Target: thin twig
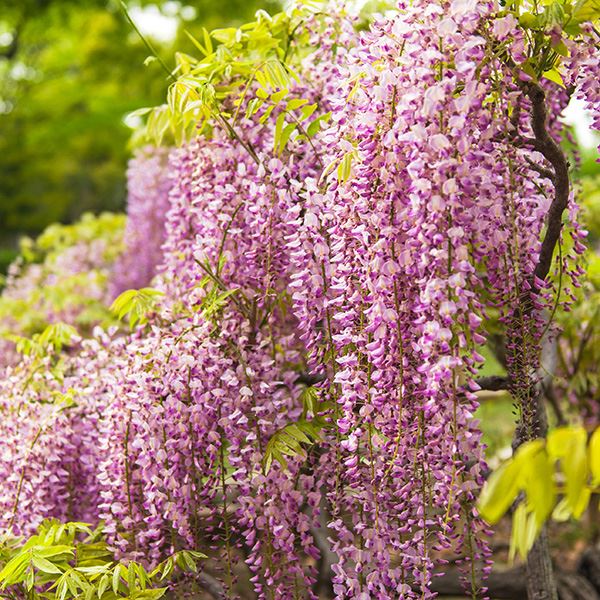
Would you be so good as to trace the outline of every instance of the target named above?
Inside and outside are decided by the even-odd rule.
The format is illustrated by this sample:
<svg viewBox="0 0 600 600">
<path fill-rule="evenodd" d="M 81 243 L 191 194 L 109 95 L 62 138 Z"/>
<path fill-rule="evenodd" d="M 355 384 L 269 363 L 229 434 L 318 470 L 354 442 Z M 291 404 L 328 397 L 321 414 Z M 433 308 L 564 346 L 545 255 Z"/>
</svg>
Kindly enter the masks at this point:
<svg viewBox="0 0 600 600">
<path fill-rule="evenodd" d="M 150 41 L 143 35 L 133 20 L 129 13 L 127 6 L 123 0 L 121 0 L 120 4 L 125 15 L 127 19 L 149 51 L 154 58 L 156 58 L 168 75 L 173 81 L 177 80 L 176 78 L 163 60 L 152 45 Z"/>
</svg>

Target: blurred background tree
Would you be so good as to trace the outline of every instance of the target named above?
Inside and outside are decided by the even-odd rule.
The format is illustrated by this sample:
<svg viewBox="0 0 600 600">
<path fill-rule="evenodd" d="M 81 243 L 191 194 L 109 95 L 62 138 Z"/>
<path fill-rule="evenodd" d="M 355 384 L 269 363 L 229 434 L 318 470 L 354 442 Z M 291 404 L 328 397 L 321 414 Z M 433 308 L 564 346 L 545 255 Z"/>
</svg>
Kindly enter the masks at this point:
<svg viewBox="0 0 600 600">
<path fill-rule="evenodd" d="M 166 76 L 157 62 L 143 63 L 149 52 L 132 28 L 116 0 L 2 0 L 0 14 L 0 274 L 16 254 L 19 236 L 36 235 L 52 222 L 70 223 L 86 211 L 118 210 L 124 207 L 126 162 L 129 154 L 127 144 L 131 131 L 124 118 L 131 110 L 163 102 L 167 86 Z M 203 27 L 212 28 L 247 21 L 258 8 L 277 9 L 277 0 L 187 0 L 185 1 L 128 2 L 131 15 L 168 63 L 172 47 L 193 53 L 194 49 L 182 30 L 195 34 Z"/>
</svg>

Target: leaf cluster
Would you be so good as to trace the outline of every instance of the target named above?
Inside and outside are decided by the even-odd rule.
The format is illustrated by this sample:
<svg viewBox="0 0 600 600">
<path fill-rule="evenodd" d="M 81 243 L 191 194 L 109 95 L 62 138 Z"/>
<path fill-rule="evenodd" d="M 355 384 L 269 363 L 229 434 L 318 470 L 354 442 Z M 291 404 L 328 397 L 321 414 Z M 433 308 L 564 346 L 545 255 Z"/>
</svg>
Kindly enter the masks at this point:
<svg viewBox="0 0 600 600">
<path fill-rule="evenodd" d="M 511 14 L 515 16 L 526 34 L 528 53 L 527 58 L 516 67 L 534 81 L 544 78 L 564 87 L 562 76 L 560 71 L 562 59 L 569 56 L 565 38 L 576 38 L 582 34 L 584 24 L 597 21 L 600 17 L 600 0 L 545 0 L 540 3 L 531 3 L 520 0 L 513 0 L 504 3 L 505 9 L 499 15 Z"/>
<path fill-rule="evenodd" d="M 148 287 L 137 290 L 133 289 L 127 290 L 120 294 L 114 301 L 111 306 L 111 310 L 119 320 L 123 320 L 128 315 L 129 328 L 133 329 L 137 323 L 143 325 L 147 323 L 149 315 L 156 311 L 158 298 L 164 295 L 161 291 Z"/>
<path fill-rule="evenodd" d="M 17 351 L 26 356 L 32 356 L 41 357 L 45 355 L 50 351 L 56 353 L 60 353 L 63 347 L 72 343 L 78 336 L 77 330 L 73 327 L 65 323 L 60 322 L 48 325 L 40 334 L 35 334 L 30 338 L 18 336 L 11 336 L 8 338 L 15 342 Z"/>
<path fill-rule="evenodd" d="M 497 523 L 509 510 L 514 503 L 519 502 L 514 512 L 510 549 L 511 558 L 517 554 L 525 558 L 546 521 L 551 517 L 560 522 L 572 518 L 579 519 L 589 504 L 592 492 L 600 485 L 600 427 L 593 433 L 588 444 L 588 435 L 583 427 L 560 427 L 550 432 L 546 440 L 538 439 L 522 445 L 513 456 L 491 475 L 483 489 L 478 502 L 478 509 L 483 518 L 491 524 Z"/>
<path fill-rule="evenodd" d="M 301 457 L 306 460 L 306 449 L 322 441 L 322 431 L 331 425 L 319 413 L 330 408 L 330 404 L 325 402 L 319 402 L 318 395 L 318 389 L 312 385 L 304 389 L 300 397 L 303 404 L 303 410 L 301 418 L 294 422 L 286 425 L 275 432 L 268 441 L 263 458 L 264 473 L 268 473 L 275 459 L 283 469 L 287 469 L 287 461 L 285 457 Z"/>
<path fill-rule="evenodd" d="M 232 137 L 245 144 L 237 135 L 234 125 L 242 115 L 248 118 L 263 110 L 258 122 L 265 123 L 273 113 L 277 114 L 274 141 L 274 152 L 280 154 L 293 134 L 307 138 L 313 137 L 330 115 L 324 114 L 312 118 L 318 106 L 300 98 L 289 98 L 291 82 L 300 80 L 292 66 L 294 56 L 301 55 L 308 40 L 300 40 L 299 26 L 311 15 L 318 12 L 320 3 L 306 2 L 301 6 L 272 16 L 260 9 L 256 14 L 256 20 L 237 28 L 233 27 L 208 31 L 203 28 L 201 40 L 186 32 L 199 55 L 175 53 L 176 68 L 170 75 L 173 81 L 169 88 L 166 104 L 153 108 L 145 108 L 135 112 L 137 116 L 147 115 L 147 124 L 142 139 L 148 139 L 157 144 L 173 139 L 179 145 L 200 131 L 206 131 L 216 122 Z"/>
<path fill-rule="evenodd" d="M 110 266 L 122 250 L 125 216 L 105 213 L 98 216 L 86 215 L 78 222 L 68 225 L 55 224 L 49 227 L 35 240 L 24 238 L 21 243 L 21 254 L 11 269 L 12 273 L 0 298 L 0 335 L 30 338 L 43 332 L 50 322 L 65 321 L 83 331 L 88 330 L 97 323 L 109 324 L 113 320 L 100 297 L 107 286 Z M 72 256 L 77 256 L 77 263 L 73 263 Z"/>
<path fill-rule="evenodd" d="M 194 551 L 179 551 L 150 571 L 138 562 L 132 561 L 126 564 L 115 561 L 102 536 L 102 526 L 92 530 L 88 524 L 75 522 L 63 523 L 52 520 L 41 523 L 36 534 L 25 540 L 6 534 L 0 542 L 0 588 L 12 597 L 25 596 L 34 600 L 59 600 L 82 599 L 115 600 L 119 598 L 142 600 L 157 600 L 166 594 L 167 587 L 159 585 L 168 580 L 176 568 L 184 572 L 198 572 L 198 560 L 206 558 L 204 554 Z"/>
</svg>

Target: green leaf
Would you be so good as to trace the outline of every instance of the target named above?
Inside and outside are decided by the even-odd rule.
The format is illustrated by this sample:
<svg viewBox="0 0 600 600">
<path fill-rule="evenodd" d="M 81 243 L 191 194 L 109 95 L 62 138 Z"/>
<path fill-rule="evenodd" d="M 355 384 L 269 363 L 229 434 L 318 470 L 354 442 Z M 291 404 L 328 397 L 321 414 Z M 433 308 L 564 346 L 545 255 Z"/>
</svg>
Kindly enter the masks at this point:
<svg viewBox="0 0 600 600">
<path fill-rule="evenodd" d="M 192 572 L 197 572 L 197 567 L 196 563 L 190 553 L 186 551 L 182 551 L 181 553 L 186 564 L 188 569 Z"/>
<path fill-rule="evenodd" d="M 90 585 L 91 586 L 87 586 L 84 597 L 84 600 L 92 600 L 92 599 L 94 596 L 95 589 L 94 587 Z"/>
<path fill-rule="evenodd" d="M 8 585 L 14 584 L 23 581 L 23 576 L 29 563 L 29 556 L 27 552 L 22 552 L 9 561 L 0 572 L 0 583 L 2 588 L 4 588 Z"/>
<path fill-rule="evenodd" d="M 261 99 L 257 98 L 253 98 L 248 104 L 245 114 L 246 118 L 250 119 L 260 108 L 264 104 Z"/>
<path fill-rule="evenodd" d="M 26 573 L 25 582 L 26 588 L 29 592 L 33 589 L 35 582 L 35 576 L 34 571 L 33 569 L 29 569 Z"/>
<path fill-rule="evenodd" d="M 113 573 L 112 582 L 112 589 L 114 594 L 117 594 L 119 589 L 120 583 L 120 577 L 121 565 L 117 564 L 114 569 Z"/>
<path fill-rule="evenodd" d="M 272 94 L 270 100 L 271 98 L 272 103 L 276 105 L 280 103 L 283 99 L 289 93 L 287 89 L 282 89 Z"/>
<path fill-rule="evenodd" d="M 127 573 L 127 582 L 128 588 L 130 592 L 134 591 L 136 588 L 136 563 L 133 561 L 131 561 L 126 569 Z"/>
<path fill-rule="evenodd" d="M 35 547 L 34 550 L 36 555 L 46 558 L 54 557 L 62 554 L 66 554 L 70 556 L 74 556 L 74 547 L 66 545 L 57 545 L 59 544 L 47 547 Z"/>
<path fill-rule="evenodd" d="M 155 311 L 158 297 L 165 295 L 161 291 L 151 288 L 143 288 L 139 290 L 127 290 L 121 294 L 115 299 L 110 308 L 113 313 L 121 320 L 128 314 L 130 329 L 134 327 L 136 323 L 144 324 L 149 313 Z"/>
<path fill-rule="evenodd" d="M 556 506 L 552 513 L 552 517 L 554 521 L 561 522 L 565 522 L 569 520 L 572 515 L 572 511 L 566 498 L 563 498 Z"/>
<path fill-rule="evenodd" d="M 552 512 L 555 503 L 556 497 L 553 466 L 545 450 L 545 448 L 534 454 L 525 464 L 524 474 L 523 472 L 525 490 L 527 497 L 528 507 L 535 515 L 537 520 L 537 524 L 540 528 L 545 522 Z"/>
<path fill-rule="evenodd" d="M 209 50 L 198 41 L 189 31 L 185 30 L 184 31 L 185 35 L 186 35 L 193 45 L 200 51 L 203 56 L 206 56 L 210 54 Z"/>
<path fill-rule="evenodd" d="M 306 435 L 298 425 L 294 424 L 289 424 L 285 429 L 285 433 L 287 434 L 297 441 L 302 443 L 311 444 L 312 440 Z"/>
<path fill-rule="evenodd" d="M 555 460 L 559 460 L 566 479 L 566 497 L 575 518 L 579 518 L 582 510 L 581 495 L 585 494 L 588 472 L 587 433 L 583 427 L 561 427 L 549 432 L 547 443 L 548 455 Z"/>
<path fill-rule="evenodd" d="M 230 26 L 229 28 L 225 28 L 212 30 L 211 34 L 213 38 L 223 44 L 228 45 L 232 44 L 235 40 L 238 29 Z"/>
<path fill-rule="evenodd" d="M 526 13 L 521 14 L 518 19 L 521 26 L 526 29 L 537 29 L 539 26 L 539 20 L 537 16 L 529 12 L 524 12 Z"/>
<path fill-rule="evenodd" d="M 202 29 L 204 44 L 207 50 L 208 54 L 212 54 L 213 52 L 213 46 L 210 35 L 204 26 Z"/>
<path fill-rule="evenodd" d="M 144 107 L 127 113 L 127 117 L 140 117 L 148 115 L 153 109 L 152 107 Z"/>
<path fill-rule="evenodd" d="M 586 22 L 594 21 L 600 18 L 600 0 L 580 0 L 575 4 L 572 15 L 575 22 L 579 24 Z"/>
<path fill-rule="evenodd" d="M 551 44 L 554 51 L 558 54 L 563 57 L 568 57 L 569 55 L 569 51 L 566 45 L 563 40 L 560 40 Z"/>
<path fill-rule="evenodd" d="M 78 335 L 77 330 L 72 326 L 62 322 L 58 322 L 47 326 L 39 336 L 38 340 L 41 345 L 46 347 L 51 346 L 58 352 L 60 352 L 63 346 L 70 344 Z"/>
<path fill-rule="evenodd" d="M 294 423 L 290 423 L 273 434 L 266 446 L 263 462 L 265 473 L 268 473 L 274 460 L 280 463 L 283 469 L 287 468 L 287 462 L 284 456 L 305 456 L 306 454 L 302 444 L 308 445 L 312 445 L 322 440 L 321 435 L 321 431 L 328 426 L 324 419 L 318 417 L 311 420 L 302 419 Z"/>
<path fill-rule="evenodd" d="M 555 83 L 564 88 L 565 87 L 564 82 L 560 73 L 556 67 L 552 69 L 544 72 L 543 77 Z"/>
<path fill-rule="evenodd" d="M 108 588 L 110 581 L 108 573 L 104 575 L 103 575 L 98 585 L 97 594 L 97 595 L 100 600 Z"/>
<path fill-rule="evenodd" d="M 259 124 L 264 124 L 269 118 L 275 106 L 271 105 L 269 106 L 268 106 L 263 114 L 259 119 Z"/>
<path fill-rule="evenodd" d="M 268 80 L 272 87 L 282 89 L 282 90 L 288 88 L 290 81 L 290 77 L 287 71 L 280 61 L 268 61 L 265 65 L 264 71 L 268 78 Z"/>
<path fill-rule="evenodd" d="M 282 153 L 286 146 L 292 133 L 296 130 L 297 125 L 294 122 L 285 126 L 281 134 L 277 151 L 278 155 Z"/>
<path fill-rule="evenodd" d="M 352 162 L 355 155 L 355 151 L 349 151 L 344 154 L 338 166 L 337 171 L 337 178 L 340 183 L 346 182 L 350 177 L 352 173 Z"/>
<path fill-rule="evenodd" d="M 589 464 L 592 477 L 592 486 L 600 486 L 600 426 L 594 432 L 591 437 L 589 445 Z"/>
<path fill-rule="evenodd" d="M 513 517 L 509 553 L 509 561 L 512 562 L 517 554 L 523 558 L 526 557 L 534 542 L 539 532 L 539 528 L 536 521 L 535 515 L 528 513 L 524 503 L 520 503 L 515 510 Z"/>
<path fill-rule="evenodd" d="M 161 588 L 149 589 L 137 591 L 128 596 L 133 600 L 158 600 L 164 596 L 168 589 L 167 587 Z"/>
<path fill-rule="evenodd" d="M 273 148 L 274 152 L 277 152 L 280 145 L 283 129 L 285 122 L 285 113 L 280 113 L 277 118 L 274 133 L 274 144 Z"/>
<path fill-rule="evenodd" d="M 164 568 L 162 572 L 161 577 L 160 579 L 163 580 L 167 578 L 173 570 L 174 566 L 174 561 L 173 557 L 171 557 L 165 561 Z"/>
<path fill-rule="evenodd" d="M 308 119 L 313 115 L 317 108 L 317 104 L 313 103 L 303 107 L 301 111 L 299 121 L 303 121 Z"/>
<path fill-rule="evenodd" d="M 33 553 L 32 558 L 33 565 L 40 571 L 47 574 L 62 574 L 63 571 L 58 567 L 47 559 Z"/>
<path fill-rule="evenodd" d="M 146 589 L 150 582 L 150 578 L 144 567 L 140 563 L 135 563 L 135 570 L 137 578 L 139 585 L 142 590 Z"/>
<path fill-rule="evenodd" d="M 309 386 L 304 389 L 300 395 L 300 401 L 302 402 L 303 410 L 303 417 L 307 417 L 307 414 L 314 415 L 316 412 L 316 408 L 319 398 L 319 392 L 317 388 L 313 386 Z"/>
<path fill-rule="evenodd" d="M 240 291 L 239 288 L 229 290 L 219 293 L 218 294 L 215 287 L 210 293 L 208 293 L 201 303 L 200 306 L 203 315 L 207 320 L 211 319 L 221 311 L 227 303 L 227 299 Z"/>
<path fill-rule="evenodd" d="M 496 524 L 506 512 L 515 500 L 519 491 L 521 484 L 520 475 L 520 465 L 512 459 L 510 459 L 491 474 L 483 488 L 478 503 L 478 510 L 482 517 L 490 524 Z"/>
<path fill-rule="evenodd" d="M 320 129 L 322 124 L 327 122 L 332 114 L 329 112 L 325 114 L 318 117 L 310 123 L 306 130 L 308 136 L 313 137 Z"/>
<path fill-rule="evenodd" d="M 587 508 L 591 497 L 592 490 L 588 486 L 583 486 L 573 501 L 567 495 L 567 500 L 572 506 L 572 514 L 575 519 L 580 519 Z"/>
<path fill-rule="evenodd" d="M 273 462 L 274 456 L 272 450 L 271 452 L 267 452 L 265 455 L 264 464 L 265 473 L 268 473 L 270 470 Z"/>
<path fill-rule="evenodd" d="M 58 584 L 56 589 L 56 593 L 58 600 L 65 600 L 68 590 L 67 582 L 65 577 L 66 573 L 65 576 L 61 577 Z"/>
<path fill-rule="evenodd" d="M 86 575 L 97 575 L 105 573 L 110 569 L 112 563 L 105 564 L 93 566 L 83 567 L 77 567 L 75 568 L 77 571 Z"/>
<path fill-rule="evenodd" d="M 287 104 L 287 110 L 292 111 L 294 111 L 302 107 L 307 104 L 308 100 L 304 99 L 291 99 Z M 316 109 L 316 103 L 314 106 Z"/>
</svg>

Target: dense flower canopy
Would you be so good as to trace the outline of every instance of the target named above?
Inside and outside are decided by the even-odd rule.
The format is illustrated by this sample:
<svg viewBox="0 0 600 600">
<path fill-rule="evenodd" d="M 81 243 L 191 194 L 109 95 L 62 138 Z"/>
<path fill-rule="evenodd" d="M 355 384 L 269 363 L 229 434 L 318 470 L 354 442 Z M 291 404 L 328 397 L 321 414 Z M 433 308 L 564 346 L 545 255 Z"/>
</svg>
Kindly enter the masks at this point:
<svg viewBox="0 0 600 600">
<path fill-rule="evenodd" d="M 128 335 L 96 328 L 91 338 L 61 354 L 56 348 L 45 357 L 31 356 L 6 372 L 1 385 L 0 468 L 3 478 L 0 515 L 2 526 L 25 532 L 46 516 L 104 522 L 110 542 L 120 555 L 155 563 L 175 548 L 198 548 L 210 556 L 231 595 L 244 562 L 259 598 L 316 598 L 320 570 L 332 568 L 336 598 L 429 598 L 433 570 L 451 556 L 464 566 L 466 586 L 474 598 L 484 593 L 480 572 L 489 566 L 485 527 L 473 505 L 485 471 L 480 431 L 475 419 L 477 378 L 488 320 L 512 333 L 508 364 L 525 431 L 534 427 L 528 400 L 548 315 L 556 300 L 549 269 L 559 269 L 572 287 L 580 273 L 571 260 L 582 251 L 575 201 L 567 190 L 570 250 L 544 268 L 545 217 L 556 205 L 558 173 L 547 152 L 564 132 L 559 116 L 573 92 L 585 98 L 598 124 L 600 110 L 597 87 L 598 53 L 585 28 L 570 46 L 563 84 L 547 79 L 538 82 L 520 66 L 529 57 L 523 30 L 510 14 L 497 14 L 492 2 L 416 0 L 357 33 L 350 18 L 313 14 L 296 24 L 296 35 L 306 34 L 306 47 L 296 52 L 285 104 L 251 103 L 266 95 L 259 77 L 250 80 L 240 97 L 228 98 L 212 123 L 177 150 L 146 149 L 131 162 L 126 254 L 117 262 L 111 285 L 114 292 L 145 286 L 157 268 L 153 286 L 162 293 L 145 323 Z M 310 133 L 293 121 L 295 108 L 314 104 L 330 121 Z M 535 120 L 544 101 L 543 121 Z"/>
</svg>

